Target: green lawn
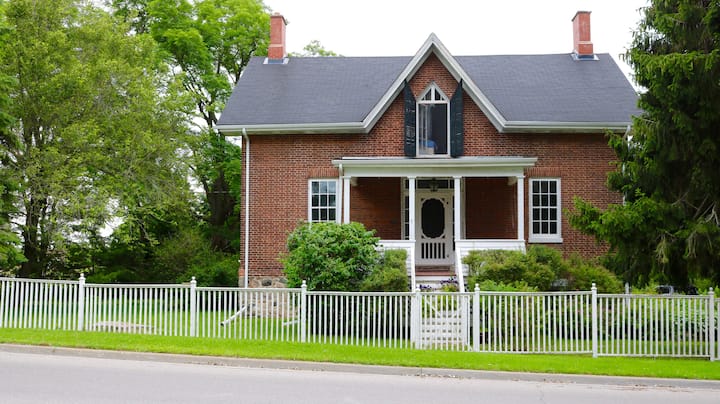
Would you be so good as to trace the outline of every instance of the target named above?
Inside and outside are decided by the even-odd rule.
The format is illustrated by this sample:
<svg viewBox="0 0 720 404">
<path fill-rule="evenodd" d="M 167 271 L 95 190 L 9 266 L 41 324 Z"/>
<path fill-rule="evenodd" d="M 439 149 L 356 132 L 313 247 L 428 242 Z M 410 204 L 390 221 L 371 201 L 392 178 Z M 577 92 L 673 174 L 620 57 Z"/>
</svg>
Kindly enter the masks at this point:
<svg viewBox="0 0 720 404">
<path fill-rule="evenodd" d="M 604 375 L 720 380 L 720 362 L 711 362 L 706 359 L 625 358 L 607 357 L 593 358 L 588 355 L 555 355 L 499 354 L 363 347 L 354 347 L 328 344 L 269 342 L 265 341 L 153 336 L 149 335 L 16 329 L 0 329 L 0 343 L 6 343 L 133 351 L 271 359 L 417 367 L 553 373 Z"/>
</svg>

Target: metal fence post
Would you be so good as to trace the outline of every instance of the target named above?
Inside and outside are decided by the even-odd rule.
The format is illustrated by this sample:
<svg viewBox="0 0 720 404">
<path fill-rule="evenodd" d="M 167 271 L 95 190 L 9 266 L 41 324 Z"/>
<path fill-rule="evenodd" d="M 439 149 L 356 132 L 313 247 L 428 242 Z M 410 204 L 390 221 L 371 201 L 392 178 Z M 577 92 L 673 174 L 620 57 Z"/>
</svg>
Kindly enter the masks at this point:
<svg viewBox="0 0 720 404">
<path fill-rule="evenodd" d="M 715 304 L 715 297 L 713 288 L 709 288 L 708 295 L 708 302 L 709 306 L 708 313 L 708 326 L 709 338 L 710 360 L 714 361 L 718 359 L 718 341 L 717 339 L 718 333 L 716 321 Z"/>
<path fill-rule="evenodd" d="M 84 322 L 85 300 L 84 294 L 85 284 L 85 278 L 83 273 L 81 273 L 78 284 L 77 311 L 78 309 L 77 318 L 77 325 L 76 329 L 79 331 L 83 331 L 84 327 Z"/>
<path fill-rule="evenodd" d="M 592 326 L 591 330 L 592 336 L 592 355 L 595 359 L 598 355 L 598 319 L 597 296 L 597 288 L 595 283 L 592 283 L 591 292 L 591 304 Z"/>
<path fill-rule="evenodd" d="M 191 337 L 195 337 L 197 333 L 197 308 L 196 289 L 197 285 L 196 278 L 193 276 L 190 283 L 190 300 L 189 304 L 190 316 L 190 328 L 189 333 Z"/>
<path fill-rule="evenodd" d="M 473 297 L 473 350 L 477 353 L 480 349 L 480 293 L 480 289 L 477 283 L 475 285 Z"/>
<path fill-rule="evenodd" d="M 304 279 L 301 286 L 300 312 L 300 342 L 306 342 L 307 338 L 307 323 L 306 325 L 307 317 L 307 285 Z"/>
</svg>

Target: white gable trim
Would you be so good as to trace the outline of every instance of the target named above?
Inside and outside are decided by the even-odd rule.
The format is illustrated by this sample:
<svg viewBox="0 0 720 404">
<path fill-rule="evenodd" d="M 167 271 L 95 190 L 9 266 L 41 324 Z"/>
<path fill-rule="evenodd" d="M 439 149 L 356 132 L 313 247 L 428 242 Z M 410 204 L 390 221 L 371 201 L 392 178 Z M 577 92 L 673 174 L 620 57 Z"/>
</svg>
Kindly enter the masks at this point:
<svg viewBox="0 0 720 404">
<path fill-rule="evenodd" d="M 368 133 L 402 90 L 405 80 L 410 80 L 417 72 L 431 54 L 435 54 L 456 81 L 463 80 L 463 87 L 477 105 L 501 133 L 506 120 L 499 111 L 482 92 L 472 80 L 435 34 L 433 32 L 415 55 L 375 106 L 362 122 Z"/>
</svg>

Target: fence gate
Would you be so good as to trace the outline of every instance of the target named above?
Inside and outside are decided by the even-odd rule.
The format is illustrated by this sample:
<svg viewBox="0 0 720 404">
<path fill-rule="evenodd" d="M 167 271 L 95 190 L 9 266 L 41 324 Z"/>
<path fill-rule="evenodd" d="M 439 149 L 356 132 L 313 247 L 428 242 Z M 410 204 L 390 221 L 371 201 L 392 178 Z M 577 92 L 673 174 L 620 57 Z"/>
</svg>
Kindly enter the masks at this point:
<svg viewBox="0 0 720 404">
<path fill-rule="evenodd" d="M 419 348 L 441 349 L 448 350 L 471 350 L 470 331 L 471 318 L 470 312 L 472 293 L 422 293 L 420 298 L 419 341 Z"/>
</svg>

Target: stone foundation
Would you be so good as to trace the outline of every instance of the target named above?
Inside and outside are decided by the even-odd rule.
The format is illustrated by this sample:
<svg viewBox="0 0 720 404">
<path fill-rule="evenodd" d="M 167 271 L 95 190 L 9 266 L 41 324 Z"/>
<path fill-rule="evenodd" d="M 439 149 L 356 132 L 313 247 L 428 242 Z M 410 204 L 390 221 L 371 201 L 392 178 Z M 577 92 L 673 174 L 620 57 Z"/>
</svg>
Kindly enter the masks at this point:
<svg viewBox="0 0 720 404">
<path fill-rule="evenodd" d="M 251 288 L 287 288 L 287 279 L 283 276 L 250 276 L 248 280 L 248 286 Z M 242 277 L 240 281 L 242 283 Z"/>
</svg>

